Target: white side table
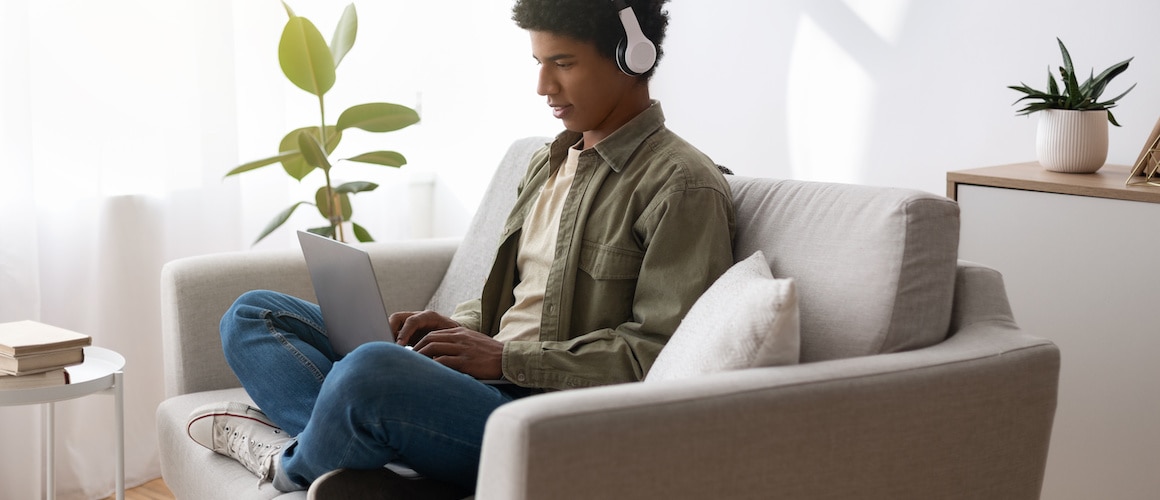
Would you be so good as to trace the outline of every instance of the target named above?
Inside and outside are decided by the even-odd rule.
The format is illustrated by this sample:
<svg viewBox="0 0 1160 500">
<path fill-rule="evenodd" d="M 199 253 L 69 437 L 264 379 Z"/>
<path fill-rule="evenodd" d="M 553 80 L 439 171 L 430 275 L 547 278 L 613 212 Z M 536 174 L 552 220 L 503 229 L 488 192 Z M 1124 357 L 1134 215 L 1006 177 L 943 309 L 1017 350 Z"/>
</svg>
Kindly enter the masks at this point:
<svg viewBox="0 0 1160 500">
<path fill-rule="evenodd" d="M 67 368 L 70 375 L 70 384 L 49 387 L 20 389 L 0 390 L 0 406 L 42 404 L 44 422 L 45 462 L 44 467 L 47 499 L 55 500 L 54 425 L 54 402 L 73 399 L 100 392 L 113 395 L 115 408 L 115 443 L 116 449 L 115 476 L 116 500 L 124 500 L 124 427 L 123 376 L 124 358 L 119 353 L 101 347 L 85 347 L 85 363 Z"/>
</svg>

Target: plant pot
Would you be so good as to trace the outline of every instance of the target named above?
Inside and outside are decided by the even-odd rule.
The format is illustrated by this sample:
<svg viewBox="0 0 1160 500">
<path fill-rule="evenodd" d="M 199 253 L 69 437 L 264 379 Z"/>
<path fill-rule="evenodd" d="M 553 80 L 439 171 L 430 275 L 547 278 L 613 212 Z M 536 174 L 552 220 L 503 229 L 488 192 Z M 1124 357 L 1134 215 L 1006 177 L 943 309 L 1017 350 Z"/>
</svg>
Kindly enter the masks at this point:
<svg viewBox="0 0 1160 500">
<path fill-rule="evenodd" d="M 1068 173 L 1093 173 L 1100 169 L 1106 161 L 1108 149 L 1108 116 L 1106 110 L 1085 111 L 1049 109 L 1038 112 L 1040 116 L 1037 133 L 1037 159 L 1046 170 Z"/>
</svg>

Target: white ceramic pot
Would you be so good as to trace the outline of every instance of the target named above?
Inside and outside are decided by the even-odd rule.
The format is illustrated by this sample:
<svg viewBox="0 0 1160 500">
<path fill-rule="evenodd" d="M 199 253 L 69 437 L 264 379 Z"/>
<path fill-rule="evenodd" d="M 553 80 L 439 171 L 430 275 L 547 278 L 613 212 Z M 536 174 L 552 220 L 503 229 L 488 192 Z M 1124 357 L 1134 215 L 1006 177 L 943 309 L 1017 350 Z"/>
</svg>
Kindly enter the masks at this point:
<svg viewBox="0 0 1160 500">
<path fill-rule="evenodd" d="M 1106 110 L 1084 111 L 1050 109 L 1037 112 L 1040 116 L 1037 133 L 1037 159 L 1046 170 L 1068 173 L 1093 173 L 1100 169 L 1106 161 L 1108 149 L 1108 119 Z"/>
</svg>

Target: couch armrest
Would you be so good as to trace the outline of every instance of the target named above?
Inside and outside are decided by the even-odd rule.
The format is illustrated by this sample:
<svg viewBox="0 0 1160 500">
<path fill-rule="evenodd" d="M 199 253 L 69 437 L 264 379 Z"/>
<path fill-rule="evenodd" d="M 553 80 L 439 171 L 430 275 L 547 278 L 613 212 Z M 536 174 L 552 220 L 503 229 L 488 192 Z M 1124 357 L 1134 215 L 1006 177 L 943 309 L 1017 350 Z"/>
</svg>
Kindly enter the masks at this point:
<svg viewBox="0 0 1160 500">
<path fill-rule="evenodd" d="M 161 286 L 162 346 L 167 397 L 194 392 L 238 387 L 239 383 L 226 363 L 222 352 L 219 333 L 220 318 L 237 297 L 248 290 L 267 289 L 290 294 L 309 300 L 315 299 L 304 260 L 299 250 L 232 252 L 185 258 L 167 263 L 162 269 Z M 440 239 L 367 244 L 385 302 L 403 310 L 422 309 L 440 283 L 458 244 L 458 240 Z"/>
<path fill-rule="evenodd" d="M 1034 499 L 1039 498 L 1057 395 L 1059 351 L 1051 342 L 1022 333 L 1007 314 L 965 310 L 957 319 L 961 328 L 943 343 L 916 351 L 718 374 L 697 380 L 634 384 L 554 393 L 520 400 L 499 408 L 487 422 L 477 499 L 687 498 L 911 498 L 983 498 Z M 986 269 L 968 268 L 959 292 L 973 293 L 974 286 L 990 283 L 998 274 Z"/>
</svg>

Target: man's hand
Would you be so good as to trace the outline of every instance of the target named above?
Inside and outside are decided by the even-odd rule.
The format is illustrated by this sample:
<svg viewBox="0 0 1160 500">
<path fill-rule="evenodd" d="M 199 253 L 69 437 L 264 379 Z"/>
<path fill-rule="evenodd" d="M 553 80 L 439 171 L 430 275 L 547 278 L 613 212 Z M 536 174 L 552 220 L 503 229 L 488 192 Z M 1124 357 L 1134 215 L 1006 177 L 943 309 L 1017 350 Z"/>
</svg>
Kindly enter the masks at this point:
<svg viewBox="0 0 1160 500">
<path fill-rule="evenodd" d="M 498 379 L 502 377 L 502 362 L 503 344 L 481 333 L 457 326 L 449 329 L 433 331 L 423 337 L 414 347 L 414 351 L 426 356 L 443 365 L 482 380 Z"/>
<path fill-rule="evenodd" d="M 433 311 L 421 311 L 397 312 L 390 315 L 389 322 L 392 329 L 396 334 L 396 343 L 400 345 L 413 345 L 430 332 L 461 326 L 449 318 Z"/>
</svg>

